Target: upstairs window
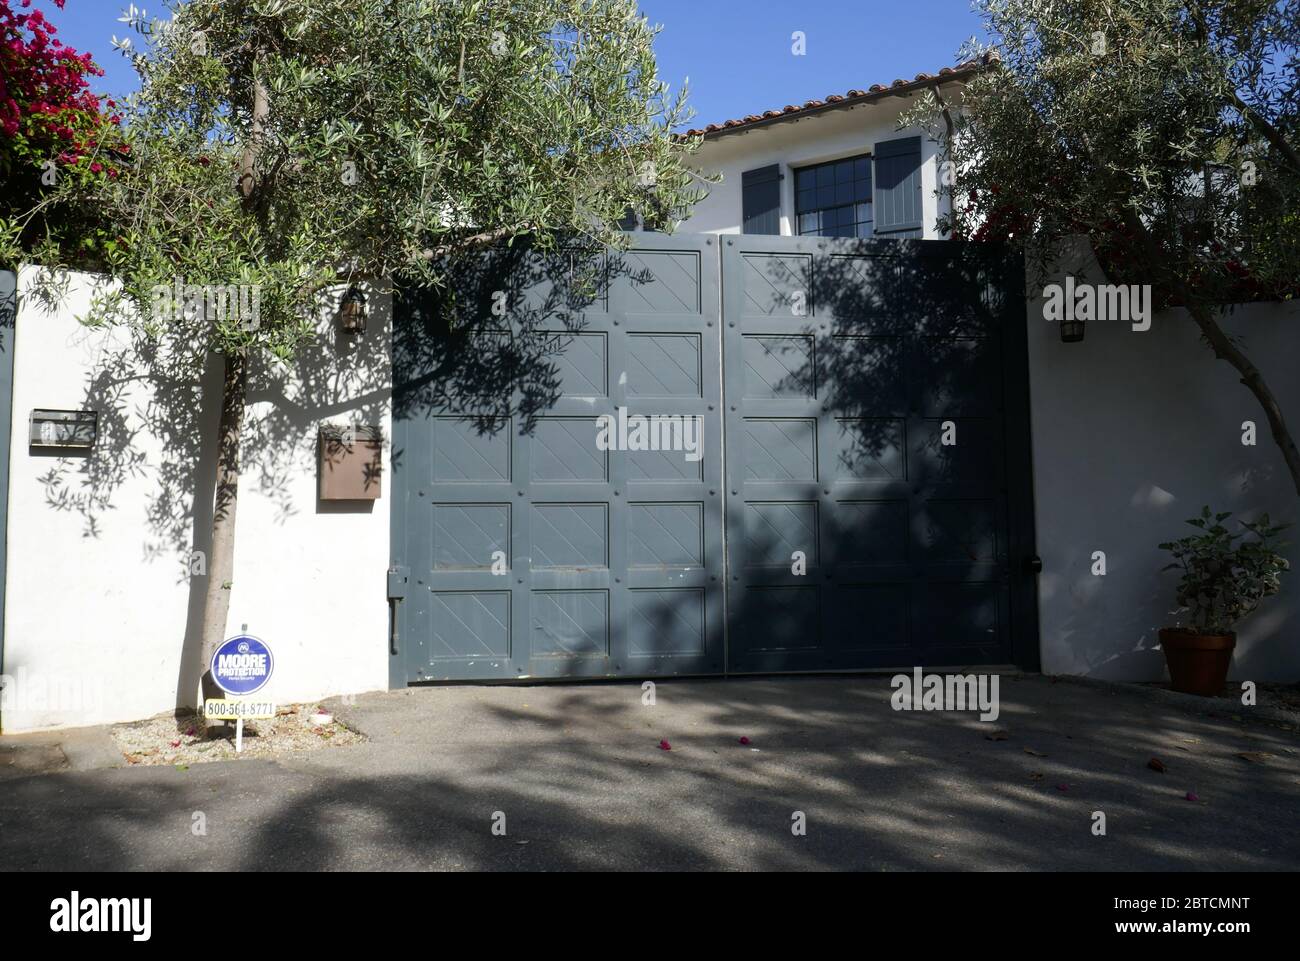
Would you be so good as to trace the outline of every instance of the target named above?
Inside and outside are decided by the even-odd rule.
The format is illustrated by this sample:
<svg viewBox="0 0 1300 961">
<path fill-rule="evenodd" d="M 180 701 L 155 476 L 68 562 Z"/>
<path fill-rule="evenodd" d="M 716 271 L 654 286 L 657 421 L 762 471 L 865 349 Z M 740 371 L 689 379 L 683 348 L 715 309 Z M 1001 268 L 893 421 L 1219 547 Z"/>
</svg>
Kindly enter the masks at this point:
<svg viewBox="0 0 1300 961">
<path fill-rule="evenodd" d="M 798 235 L 867 238 L 873 236 L 872 179 L 872 155 L 863 155 L 795 170 L 796 223 Z"/>
</svg>

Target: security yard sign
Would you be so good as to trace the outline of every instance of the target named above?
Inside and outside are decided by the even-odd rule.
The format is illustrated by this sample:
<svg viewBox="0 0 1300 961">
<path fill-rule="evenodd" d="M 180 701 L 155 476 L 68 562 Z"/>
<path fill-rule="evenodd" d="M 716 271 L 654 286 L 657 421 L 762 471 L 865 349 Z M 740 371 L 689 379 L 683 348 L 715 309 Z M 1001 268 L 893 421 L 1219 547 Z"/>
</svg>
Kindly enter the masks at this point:
<svg viewBox="0 0 1300 961">
<path fill-rule="evenodd" d="M 273 657 L 267 645 L 258 638 L 245 634 L 239 634 L 225 641 L 214 654 L 210 669 L 213 680 L 224 692 L 238 696 L 251 694 L 261 689 L 269 681 L 274 665 Z"/>
<path fill-rule="evenodd" d="M 249 634 L 239 634 L 225 641 L 214 654 L 209 670 L 214 681 L 225 693 L 238 697 L 255 693 L 264 687 L 269 680 L 274 667 L 274 659 L 270 649 L 263 641 Z M 273 718 L 277 710 L 273 703 L 266 701 L 207 699 L 204 705 L 204 715 L 207 720 L 236 720 L 236 752 L 242 752 L 243 723 L 245 719 Z"/>
</svg>

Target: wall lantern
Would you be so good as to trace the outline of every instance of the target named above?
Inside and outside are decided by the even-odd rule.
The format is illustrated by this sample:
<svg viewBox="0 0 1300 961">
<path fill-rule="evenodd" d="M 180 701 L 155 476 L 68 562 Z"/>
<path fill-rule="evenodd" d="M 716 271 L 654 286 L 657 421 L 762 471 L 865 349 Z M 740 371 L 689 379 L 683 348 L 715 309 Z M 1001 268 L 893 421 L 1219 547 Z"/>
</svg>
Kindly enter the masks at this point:
<svg viewBox="0 0 1300 961">
<path fill-rule="evenodd" d="M 55 409 L 33 409 L 30 416 L 29 446 L 33 448 L 54 448 L 91 449 L 97 440 L 98 411 L 61 410 Z"/>
<path fill-rule="evenodd" d="M 1085 321 L 1077 320 L 1064 320 L 1060 321 L 1060 338 L 1063 343 L 1075 343 L 1084 341 Z"/>
<path fill-rule="evenodd" d="M 347 291 L 342 298 L 338 313 L 340 327 L 343 332 L 351 334 L 360 334 L 365 332 L 367 317 L 367 300 L 364 294 L 357 286 L 353 285 Z"/>
</svg>

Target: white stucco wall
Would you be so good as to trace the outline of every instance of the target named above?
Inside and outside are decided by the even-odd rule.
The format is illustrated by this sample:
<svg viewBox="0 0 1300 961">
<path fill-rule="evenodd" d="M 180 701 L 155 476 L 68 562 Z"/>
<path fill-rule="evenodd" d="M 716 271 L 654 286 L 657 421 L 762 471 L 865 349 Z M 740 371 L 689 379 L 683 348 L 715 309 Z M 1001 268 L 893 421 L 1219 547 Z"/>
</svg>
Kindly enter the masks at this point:
<svg viewBox="0 0 1300 961">
<path fill-rule="evenodd" d="M 709 185 L 710 195 L 696 205 L 680 230 L 695 233 L 740 233 L 742 228 L 742 172 L 776 163 L 781 165 L 781 234 L 795 235 L 794 168 L 872 152 L 877 142 L 916 135 L 922 136 L 922 198 L 926 240 L 941 236 L 934 229 L 940 210 L 936 189 L 938 182 L 937 154 L 941 146 L 918 127 L 898 128 L 898 115 L 913 104 L 912 97 L 901 97 L 872 104 L 837 109 L 799 119 L 776 123 L 741 132 L 727 133 L 705 141 L 694 161 L 699 170 L 723 176 L 720 183 Z"/>
<path fill-rule="evenodd" d="M 94 724 L 146 717 L 194 700 L 178 679 L 196 676 L 204 578 L 189 576 L 189 549 L 206 550 L 210 526 L 215 428 L 220 391 L 220 359 L 210 358 L 207 374 L 191 397 L 183 389 L 195 379 L 165 383 L 151 370 L 124 371 L 114 357 L 131 343 L 124 328 L 92 332 L 78 323 L 100 278 L 72 274 L 62 303 L 52 308 L 31 296 L 37 271 L 24 267 L 19 276 L 8 515 L 4 663 L 6 708 L 0 716 L 5 732 Z M 290 371 L 255 370 L 251 376 L 228 634 L 244 625 L 270 645 L 276 658 L 275 675 L 262 693 L 281 704 L 387 687 L 387 609 L 382 586 L 389 558 L 387 449 L 383 496 L 367 508 L 323 506 L 317 499 L 317 433 L 320 423 L 379 424 L 390 438 L 390 299 L 372 295 L 369 329 L 356 340 L 337 333 L 330 318 L 322 317 L 320 338 Z M 95 449 L 83 457 L 29 452 L 29 414 L 37 408 L 101 409 L 101 434 Z M 199 435 L 209 442 L 196 459 L 193 442 Z"/>
<path fill-rule="evenodd" d="M 1175 572 L 1160 572 L 1169 559 L 1156 545 L 1195 531 L 1183 522 L 1205 506 L 1249 516 L 1266 510 L 1274 520 L 1300 521 L 1300 501 L 1259 405 L 1231 367 L 1200 342 L 1198 331 L 1182 310 L 1155 315 L 1150 331 L 1134 332 L 1126 323 L 1090 321 L 1083 343 L 1062 344 L 1057 325 L 1043 320 L 1041 296 L 1030 301 L 1028 318 L 1037 540 L 1044 567 L 1039 579 L 1042 671 L 1124 680 L 1160 680 L 1166 676 L 1157 631 L 1173 624 Z M 1300 680 L 1300 545 L 1287 551 L 1293 566 L 1280 595 L 1264 601 L 1257 613 L 1240 625 L 1232 679 Z M 1242 307 L 1224 321 L 1274 389 L 1294 431 L 1300 429 L 1300 305 L 1265 304 Z M 1078 259 L 1076 275 L 1104 283 L 1090 255 Z M 1249 420 L 1259 426 L 1256 446 L 1242 446 L 1242 423 Z M 1105 551 L 1108 574 L 1093 576 L 1093 551 Z M 1300 526 L 1288 538 L 1300 543 Z"/>
</svg>

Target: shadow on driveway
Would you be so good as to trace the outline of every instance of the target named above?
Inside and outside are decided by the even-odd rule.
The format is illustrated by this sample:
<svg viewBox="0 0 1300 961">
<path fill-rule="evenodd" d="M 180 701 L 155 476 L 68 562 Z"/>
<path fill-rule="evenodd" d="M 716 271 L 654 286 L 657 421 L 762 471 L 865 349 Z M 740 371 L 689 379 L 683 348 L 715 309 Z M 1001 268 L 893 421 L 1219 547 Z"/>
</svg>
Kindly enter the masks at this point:
<svg viewBox="0 0 1300 961">
<path fill-rule="evenodd" d="M 1280 724 L 1187 712 L 1133 692 L 1033 676 L 1001 678 L 1001 717 L 984 724 L 973 714 L 894 712 L 887 677 L 856 677 L 660 681 L 653 706 L 644 705 L 639 682 L 575 685 L 425 688 L 367 695 L 335 711 L 371 737 L 365 744 L 286 759 L 43 775 L 7 781 L 0 792 L 0 869 L 27 869 L 422 869 L 1295 870 L 1300 864 L 1294 817 L 1300 795 L 1300 736 Z M 806 817 L 806 837 L 790 831 L 796 810 Z M 1105 813 L 1107 834 L 1093 835 L 1094 812 Z M 491 833 L 496 811 L 505 815 L 506 836 Z M 1151 756 L 1166 763 L 1163 775 L 1146 767 Z"/>
</svg>

